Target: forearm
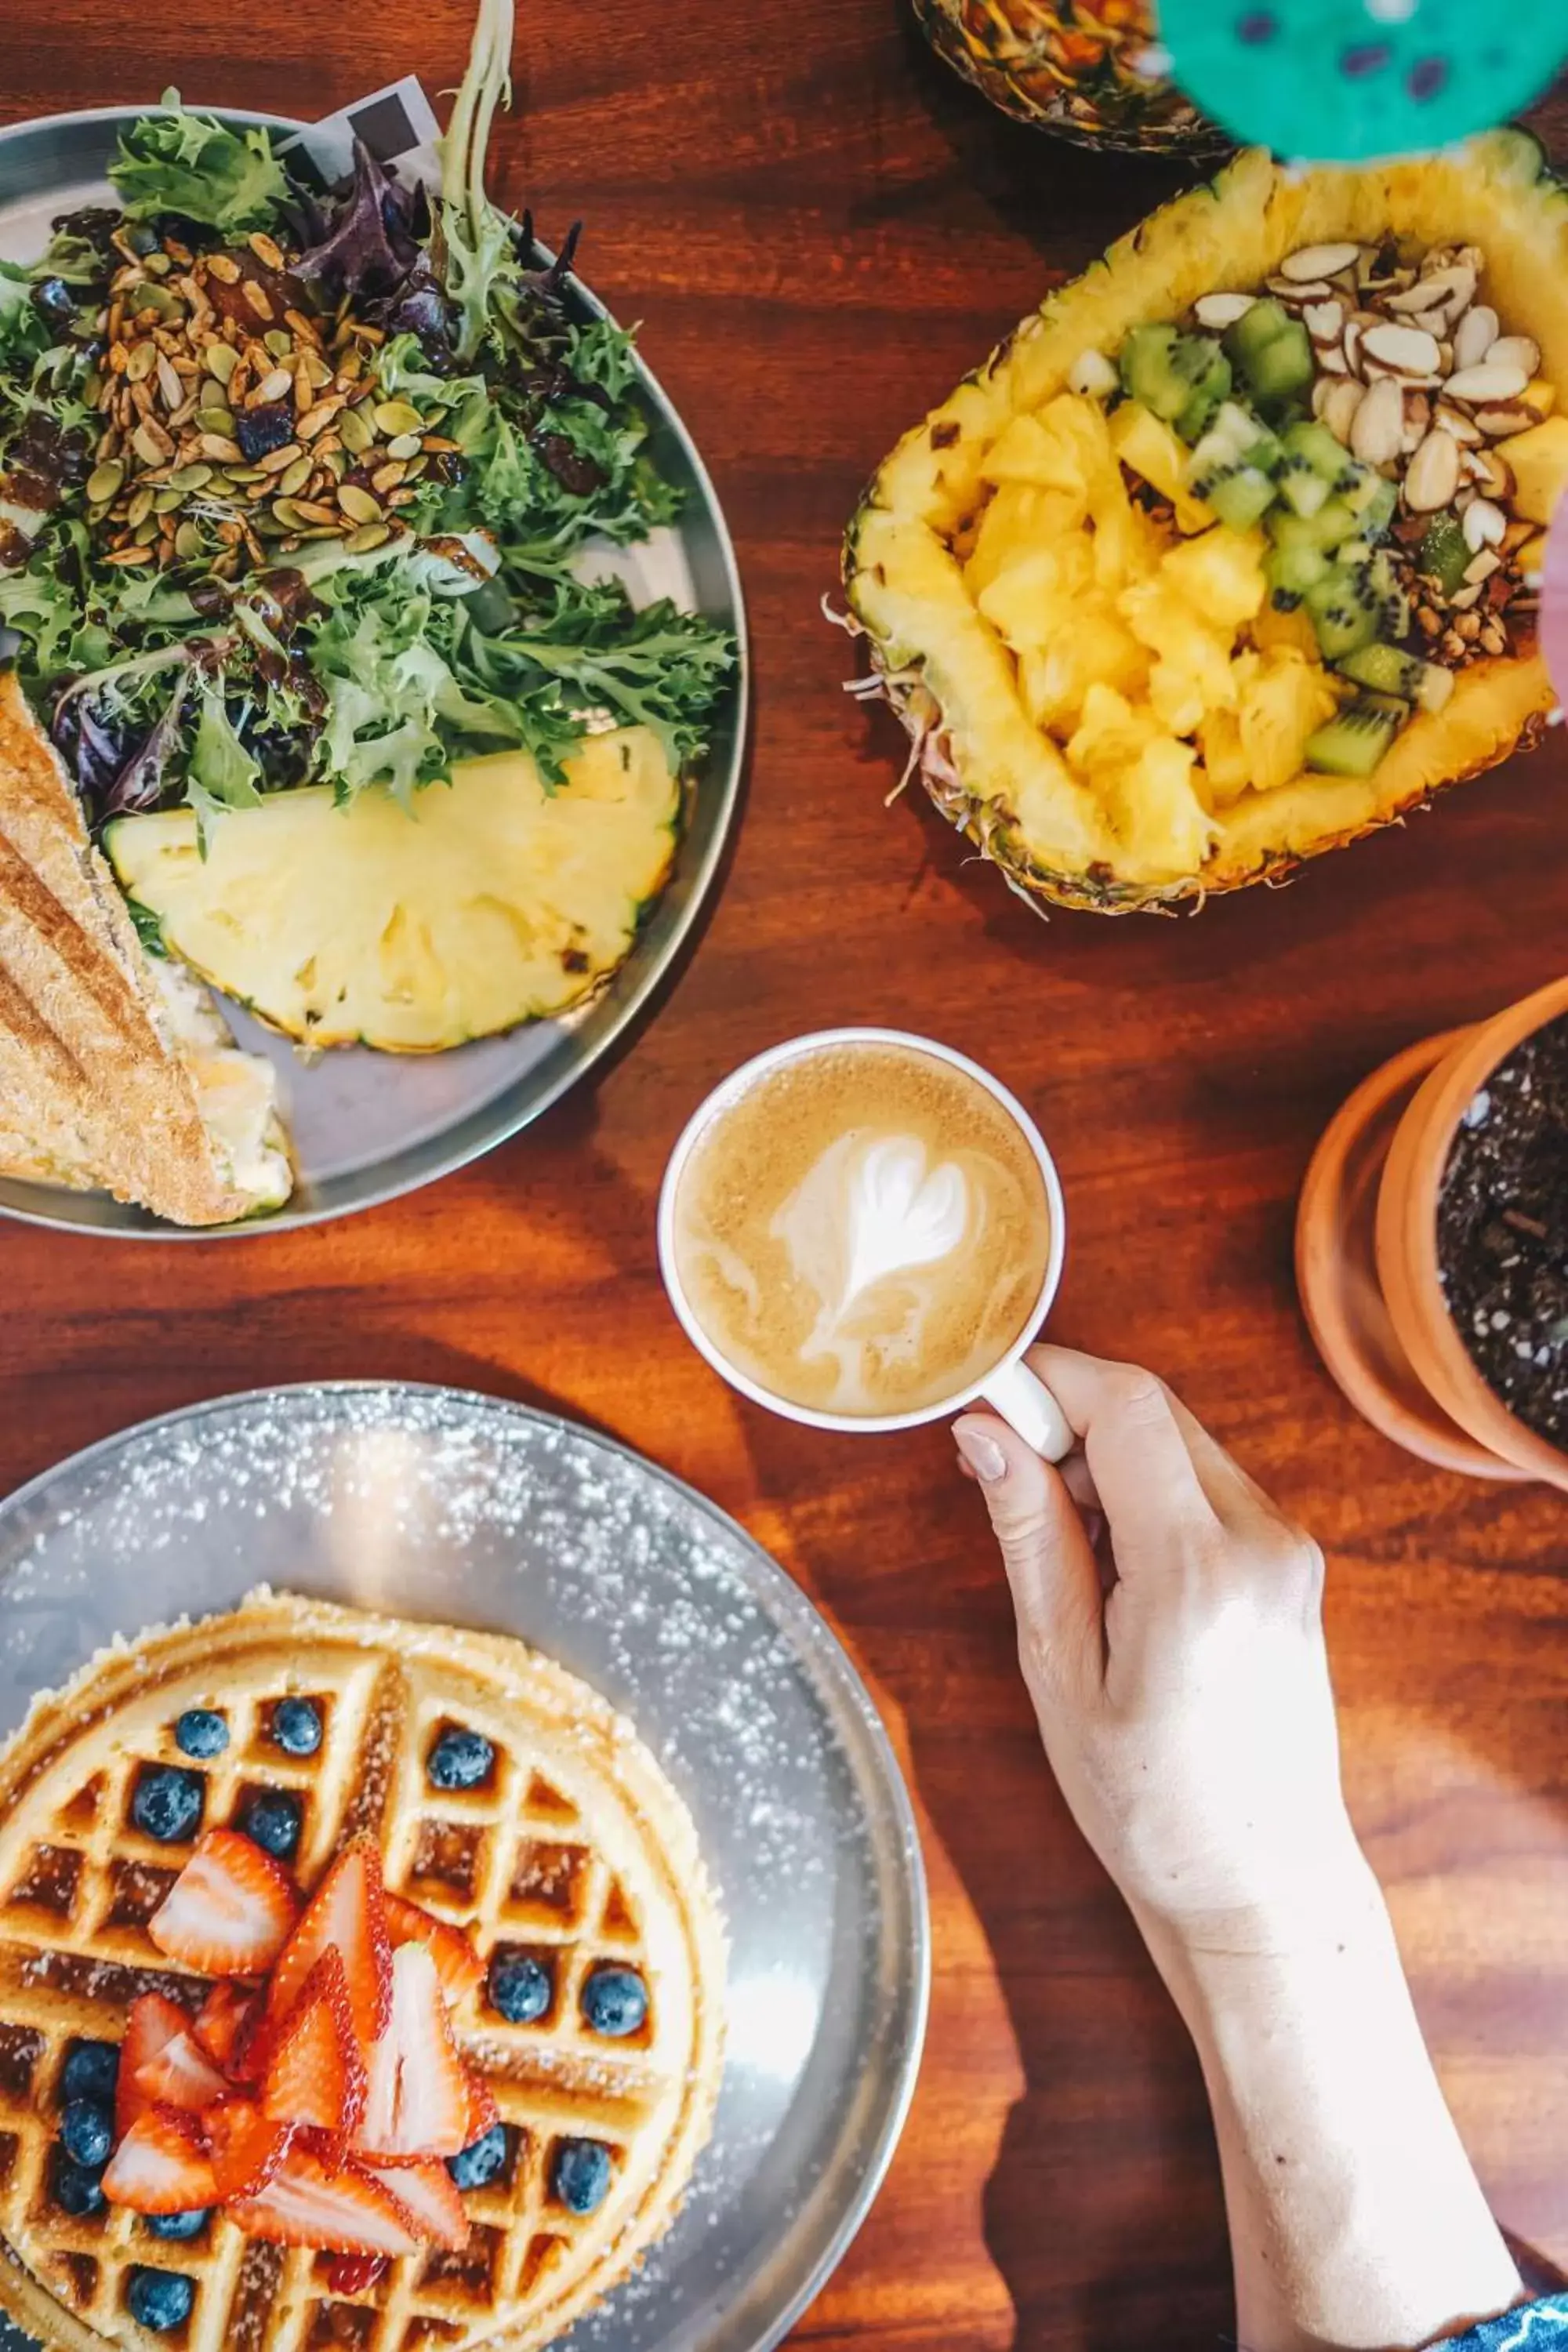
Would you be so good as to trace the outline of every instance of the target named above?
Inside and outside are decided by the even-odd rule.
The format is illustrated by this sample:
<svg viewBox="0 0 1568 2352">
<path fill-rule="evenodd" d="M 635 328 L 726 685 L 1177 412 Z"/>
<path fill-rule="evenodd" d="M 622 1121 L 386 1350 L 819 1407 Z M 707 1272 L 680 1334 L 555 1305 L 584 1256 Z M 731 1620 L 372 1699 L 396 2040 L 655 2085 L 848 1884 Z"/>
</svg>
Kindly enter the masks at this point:
<svg viewBox="0 0 1568 2352">
<path fill-rule="evenodd" d="M 1246 2352 L 1355 2352 L 1421 2346 L 1508 2307 L 1521 2285 L 1448 2114 L 1415 2016 L 1383 1897 L 1359 1853 L 1321 1903 L 1292 1921 L 1249 1923 L 1232 1938 L 1206 1939 L 1200 1948 L 1146 1925 L 1152 1948 L 1194 2039 L 1208 2086 L 1220 2147 L 1236 2273 L 1238 2338 Z"/>
</svg>

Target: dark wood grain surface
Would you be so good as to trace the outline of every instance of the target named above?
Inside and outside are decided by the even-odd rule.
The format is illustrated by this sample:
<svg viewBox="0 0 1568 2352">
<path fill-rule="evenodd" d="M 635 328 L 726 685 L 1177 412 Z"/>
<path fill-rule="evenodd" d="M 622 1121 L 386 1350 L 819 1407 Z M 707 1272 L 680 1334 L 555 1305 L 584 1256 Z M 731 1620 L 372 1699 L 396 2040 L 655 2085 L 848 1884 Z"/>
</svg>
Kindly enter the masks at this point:
<svg viewBox="0 0 1568 2352">
<path fill-rule="evenodd" d="M 1157 1365 L 1330 1552 L 1330 1623 L 1353 1809 L 1393 1898 L 1422 2011 L 1461 2123 L 1506 2225 L 1568 2262 L 1568 1543 L 1561 1496 L 1469 1484 L 1410 1462 L 1352 1417 L 1312 1356 L 1291 1284 L 1292 1202 L 1316 1134 L 1351 1086 L 1398 1045 L 1503 1003 L 1563 969 L 1567 767 L 1561 737 L 1399 831 L 1184 921 L 1037 920 L 913 798 L 884 810 L 902 739 L 839 692 L 848 648 L 817 614 L 856 491 L 882 451 L 1051 286 L 1180 183 L 1168 167 L 1080 154 L 1002 123 L 926 58 L 891 0 L 602 0 L 521 9 L 514 115 L 499 134 L 500 191 L 555 236 L 582 213 L 584 274 L 644 341 L 709 459 L 737 538 L 751 605 L 758 699 L 749 803 L 725 894 L 679 984 L 629 1056 L 508 1149 L 416 1197 L 321 1230 L 205 1247 L 112 1245 L 0 1226 L 0 1487 L 142 1416 L 254 1383 L 377 1374 L 455 1382 L 556 1406 L 637 1446 L 736 1512 L 826 1610 L 871 1681 L 901 1744 L 927 1834 L 938 1960 L 926 2065 L 909 2129 L 874 2216 L 799 2333 L 822 2346 L 1130 2352 L 1214 2344 L 1230 2316 L 1218 2178 L 1196 2069 L 1127 1919 L 1079 1842 L 1045 1770 L 1015 1668 L 1008 1606 L 978 1506 L 942 1432 L 837 1441 L 771 1419 L 725 1391 L 684 1341 L 660 1295 L 651 1223 L 664 1156 L 700 1093 L 750 1052 L 804 1027 L 859 1019 L 923 1029 L 984 1060 L 1034 1108 L 1064 1171 L 1071 1233 L 1058 1335 Z M 282 1 L 239 11 L 209 0 L 9 0 L 0 117 L 153 96 L 172 81 L 195 99 L 314 114 L 411 69 L 438 92 L 462 71 L 470 0 Z"/>
</svg>

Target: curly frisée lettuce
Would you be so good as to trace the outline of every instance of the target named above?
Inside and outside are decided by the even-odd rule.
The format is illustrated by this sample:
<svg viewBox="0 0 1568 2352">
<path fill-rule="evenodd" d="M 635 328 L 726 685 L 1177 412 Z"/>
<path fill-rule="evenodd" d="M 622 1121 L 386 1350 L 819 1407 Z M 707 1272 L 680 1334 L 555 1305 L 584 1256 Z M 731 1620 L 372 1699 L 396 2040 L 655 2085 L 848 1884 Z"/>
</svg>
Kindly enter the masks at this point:
<svg viewBox="0 0 1568 2352">
<path fill-rule="evenodd" d="M 48 252 L 26 269 L 0 264 L 0 629 L 14 633 L 22 683 L 73 772 L 92 821 L 189 803 L 203 835 L 215 816 L 303 786 L 327 786 L 341 803 L 376 785 L 405 803 L 472 756 L 524 750 L 552 792 L 584 739 L 622 726 L 650 729 L 673 770 L 702 755 L 736 663 L 731 635 L 664 601 L 643 608 L 605 571 L 604 550 L 634 544 L 678 515 L 681 499 L 652 453 L 631 337 L 574 298 L 574 229 L 553 262 L 484 194 L 486 142 L 507 87 L 510 0 L 482 0 L 469 67 L 455 105 L 438 190 L 403 186 L 360 147 L 349 180 L 325 195 L 294 180 L 264 131 L 233 131 L 167 98 L 123 134 L 110 174 L 123 210 L 90 207 L 59 220 Z"/>
<path fill-rule="evenodd" d="M 128 218 L 138 220 L 170 215 L 216 229 L 226 236 L 269 228 L 291 202 L 290 185 L 264 130 L 251 129 L 239 135 L 184 108 L 177 89 L 164 91 L 160 113 L 144 117 L 121 136 L 110 174 Z"/>
</svg>

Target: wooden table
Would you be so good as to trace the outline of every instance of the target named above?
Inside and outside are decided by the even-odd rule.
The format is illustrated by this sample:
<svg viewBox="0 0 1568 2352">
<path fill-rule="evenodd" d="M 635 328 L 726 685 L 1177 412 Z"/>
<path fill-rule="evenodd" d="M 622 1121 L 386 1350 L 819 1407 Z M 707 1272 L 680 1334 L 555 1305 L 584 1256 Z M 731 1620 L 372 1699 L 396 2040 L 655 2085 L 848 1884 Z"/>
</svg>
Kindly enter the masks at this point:
<svg viewBox="0 0 1568 2352">
<path fill-rule="evenodd" d="M 590 282 L 628 320 L 702 445 L 737 536 L 751 606 L 759 702 L 748 809 L 722 900 L 677 988 L 627 1058 L 509 1148 L 421 1195 L 326 1228 L 213 1247 L 111 1245 L 0 1226 L 0 1487 L 142 1416 L 259 1382 L 379 1374 L 464 1384 L 557 1407 L 638 1446 L 739 1516 L 826 1609 L 872 1683 L 900 1742 L 925 1825 L 938 1958 L 926 2064 L 909 2128 L 879 2206 L 800 2334 L 818 2344 L 1135 2352 L 1212 2344 L 1230 2318 L 1218 2179 L 1197 2071 L 1133 1933 L 1054 1793 L 1016 1674 L 1009 1608 L 980 1510 L 941 1432 L 838 1442 L 768 1417 L 727 1392 L 684 1341 L 659 1291 L 651 1220 L 664 1156 L 696 1098 L 743 1055 L 801 1028 L 856 1019 L 925 1029 L 987 1062 L 1037 1112 L 1064 1170 L 1072 1229 L 1058 1335 L 1156 1364 L 1330 1552 L 1330 1623 L 1354 1811 L 1394 1900 L 1422 2011 L 1464 2129 L 1505 2223 L 1568 2262 L 1568 1671 L 1562 1499 L 1468 1483 L 1409 1461 L 1352 1416 L 1311 1353 L 1291 1283 L 1293 1200 L 1316 1134 L 1353 1082 L 1405 1041 L 1487 1012 L 1557 973 L 1565 956 L 1563 740 L 1395 832 L 1186 921 L 1037 920 L 912 797 L 885 811 L 902 738 L 839 692 L 852 656 L 817 612 L 858 488 L 886 447 L 1043 294 L 1179 183 L 1166 167 L 1083 154 L 1005 125 L 928 58 L 890 0 L 606 0 L 598 7 L 523 6 L 513 119 L 498 136 L 500 191 L 556 237 L 580 211 Z M 13 0 L 5 14 L 4 118 L 156 94 L 314 113 L 412 69 L 437 92 L 462 71 L 471 0 L 388 0 L 348 10 L 289 0 L 238 13 L 216 0 Z"/>
</svg>

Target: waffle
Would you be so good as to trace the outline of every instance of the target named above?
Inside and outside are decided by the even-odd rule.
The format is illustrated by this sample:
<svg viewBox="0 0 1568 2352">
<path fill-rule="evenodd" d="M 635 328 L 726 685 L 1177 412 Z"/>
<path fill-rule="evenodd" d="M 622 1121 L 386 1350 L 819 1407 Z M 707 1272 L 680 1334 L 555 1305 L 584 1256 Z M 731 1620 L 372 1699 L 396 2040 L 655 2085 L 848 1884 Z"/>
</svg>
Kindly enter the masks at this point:
<svg viewBox="0 0 1568 2352">
<path fill-rule="evenodd" d="M 548 2342 L 627 2274 L 671 2221 L 711 2121 L 721 2070 L 722 1941 L 689 1814 L 631 1727 L 576 1678 L 513 1640 L 371 1616 L 261 1591 L 231 1614 L 155 1633 L 99 1654 L 64 1691 L 41 1697 L 0 1759 L 0 2305 L 48 2344 L 243 2352 L 400 2352 L 486 2345 L 525 2352 Z M 517 1948 L 543 1960 L 554 1978 L 553 2006 L 536 2024 L 510 2025 L 488 2005 L 483 1983 L 453 2010 L 462 2054 L 490 2086 L 508 2136 L 507 2166 L 489 2186 L 465 2193 L 469 2246 L 397 2259 L 372 2288 L 344 2295 L 329 2284 L 330 2255 L 251 2242 L 221 2212 L 190 2242 L 163 2242 L 121 2206 L 73 2219 L 50 2191 L 60 2072 L 75 2039 L 120 2041 L 132 1997 L 156 1989 L 195 2011 L 206 1984 L 169 1966 L 145 1928 L 189 1848 L 157 1844 L 134 1827 L 129 1809 L 142 1769 L 169 1762 L 205 1775 L 203 1829 L 242 1822 L 254 1790 L 295 1790 L 304 1811 L 294 1874 L 309 1891 L 342 1841 L 366 1832 L 380 1839 L 386 1885 L 467 1931 L 481 1956 Z M 589 2029 L 576 1996 L 598 1959 L 636 1966 L 649 1987 L 649 2014 L 637 2034 L 612 2042 Z M 551 2196 L 551 2150 L 562 2137 L 594 2137 L 611 2147 L 614 2186 L 595 2212 L 579 2218 Z M 498 1758 L 489 1785 L 465 1792 L 436 1790 L 424 1771 L 432 1741 L 453 1724 L 483 1732 Z M 189 2319 L 164 2334 L 139 2326 L 125 2302 L 134 2266 L 178 2270 L 196 2284 Z M 268 1737 L 273 1706 L 289 1693 L 315 1700 L 325 1728 L 315 1756 L 287 1756 Z M 174 1747 L 174 1722 L 192 1706 L 221 1710 L 232 1733 L 225 1754 L 198 1764 Z"/>
</svg>

